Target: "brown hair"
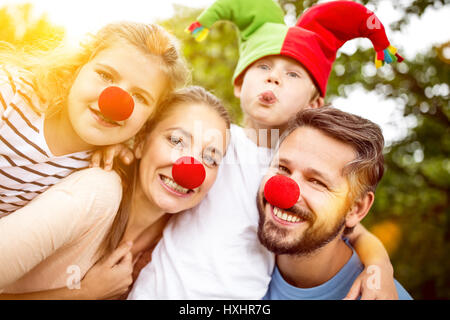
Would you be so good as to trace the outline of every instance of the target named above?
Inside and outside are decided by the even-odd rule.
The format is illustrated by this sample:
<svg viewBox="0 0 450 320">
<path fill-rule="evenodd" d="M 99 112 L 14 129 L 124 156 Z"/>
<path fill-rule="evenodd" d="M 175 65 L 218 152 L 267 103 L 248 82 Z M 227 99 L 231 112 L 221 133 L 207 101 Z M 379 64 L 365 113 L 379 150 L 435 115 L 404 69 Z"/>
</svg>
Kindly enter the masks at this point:
<svg viewBox="0 0 450 320">
<path fill-rule="evenodd" d="M 165 94 L 180 86 L 185 85 L 189 78 L 189 71 L 179 51 L 178 40 L 159 25 L 128 22 L 109 23 L 94 35 L 88 35 L 76 51 L 65 44 L 49 51 L 44 51 L 30 47 L 19 49 L 10 44 L 0 43 L 0 64 L 11 64 L 31 72 L 29 76 L 39 94 L 45 101 L 44 107 L 49 108 L 38 111 L 51 114 L 60 110 L 66 104 L 69 92 L 81 68 L 92 59 L 101 51 L 120 41 L 125 41 L 139 49 L 144 53 L 159 59 L 162 70 L 166 73 L 169 81 Z"/>
<path fill-rule="evenodd" d="M 184 103 L 198 103 L 210 107 L 217 112 L 222 119 L 226 122 L 227 128 L 230 128 L 231 122 L 229 115 L 221 100 L 203 88 L 198 86 L 190 86 L 171 93 L 158 107 L 158 110 L 155 116 L 147 121 L 147 122 L 137 135 L 133 145 L 137 146 L 140 143 L 145 141 L 146 137 L 151 133 L 158 123 L 166 118 L 179 106 Z M 99 253 L 107 253 L 113 251 L 118 245 L 125 231 L 129 216 L 132 197 L 134 191 L 134 187 L 137 182 L 137 172 L 139 165 L 139 161 L 135 161 L 133 165 L 126 167 L 116 164 L 114 166 L 117 172 L 121 175 L 123 184 L 123 198 L 118 212 L 112 225 L 110 230 L 100 246 Z"/>
<path fill-rule="evenodd" d="M 356 153 L 356 158 L 345 166 L 343 174 L 347 177 L 351 188 L 349 195 L 349 200 L 353 200 L 361 196 L 370 191 L 375 192 L 376 186 L 383 176 L 384 170 L 384 158 L 383 154 L 384 140 L 380 127 L 376 124 L 368 120 L 356 115 L 344 112 L 331 106 L 324 106 L 324 107 L 312 109 L 310 108 L 300 111 L 289 124 L 288 128 L 280 139 L 280 143 L 291 133 L 296 129 L 300 127 L 306 126 L 317 129 L 329 136 L 353 147 Z"/>
</svg>

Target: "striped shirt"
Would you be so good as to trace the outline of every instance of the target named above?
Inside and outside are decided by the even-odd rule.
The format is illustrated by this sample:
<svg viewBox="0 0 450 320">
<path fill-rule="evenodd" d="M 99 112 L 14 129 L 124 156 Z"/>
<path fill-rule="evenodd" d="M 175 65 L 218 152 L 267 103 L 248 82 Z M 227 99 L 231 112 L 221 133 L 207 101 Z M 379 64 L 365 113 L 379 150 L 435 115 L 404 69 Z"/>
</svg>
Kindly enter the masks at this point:
<svg viewBox="0 0 450 320">
<path fill-rule="evenodd" d="M 85 168 L 89 165 L 90 152 L 81 152 L 60 156 L 54 156 L 49 149 L 45 140 L 43 128 L 44 122 L 44 115 L 39 112 L 42 106 L 42 102 L 39 98 L 31 81 L 27 80 L 26 73 L 15 69 L 0 66 L 0 197 L 0 219 L 24 206 L 31 200 L 72 172 Z"/>
</svg>

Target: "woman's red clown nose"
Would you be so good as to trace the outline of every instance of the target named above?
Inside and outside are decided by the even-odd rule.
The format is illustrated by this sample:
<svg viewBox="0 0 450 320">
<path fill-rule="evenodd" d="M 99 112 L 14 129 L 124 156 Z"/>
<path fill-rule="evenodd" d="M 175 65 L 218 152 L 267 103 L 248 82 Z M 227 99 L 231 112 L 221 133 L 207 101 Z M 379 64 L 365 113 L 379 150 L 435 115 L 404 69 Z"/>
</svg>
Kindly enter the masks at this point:
<svg viewBox="0 0 450 320">
<path fill-rule="evenodd" d="M 300 194 L 300 190 L 298 184 L 292 179 L 288 177 L 280 175 L 275 175 L 268 180 L 265 185 L 264 190 L 264 196 L 267 201 L 272 205 L 281 209 L 286 209 L 290 208 L 296 204 L 299 198 Z"/>
<path fill-rule="evenodd" d="M 203 182 L 205 178 L 206 174 L 204 166 L 199 161 L 192 157 L 180 157 L 175 163 L 172 168 L 172 176 L 175 182 L 185 188 L 194 189 L 200 186 Z"/>
<path fill-rule="evenodd" d="M 108 118 L 115 121 L 122 121 L 128 119 L 131 115 L 133 111 L 134 107 L 134 101 L 130 94 L 122 89 L 118 87 L 114 86 L 110 86 L 103 90 L 99 97 L 98 103 L 101 113 Z"/>
</svg>

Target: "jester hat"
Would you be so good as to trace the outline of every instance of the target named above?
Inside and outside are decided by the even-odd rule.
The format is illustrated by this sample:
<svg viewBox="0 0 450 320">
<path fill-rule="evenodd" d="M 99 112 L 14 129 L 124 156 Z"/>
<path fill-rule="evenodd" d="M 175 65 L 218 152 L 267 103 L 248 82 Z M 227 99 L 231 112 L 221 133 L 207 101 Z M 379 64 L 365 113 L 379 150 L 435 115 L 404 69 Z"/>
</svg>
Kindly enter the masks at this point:
<svg viewBox="0 0 450 320">
<path fill-rule="evenodd" d="M 390 45 L 383 26 L 374 13 L 361 4 L 350 1 L 334 1 L 312 6 L 301 15 L 295 26 L 289 27 L 284 24 L 284 12 L 274 0 L 218 0 L 208 8 L 204 10 L 197 20 L 186 29 L 199 41 L 204 40 L 215 21 L 226 20 L 233 22 L 240 31 L 239 46 L 240 56 L 233 77 L 233 83 L 254 62 L 263 57 L 271 55 L 281 55 L 290 57 L 300 62 L 309 73 L 319 90 L 322 97 L 325 96 L 327 83 L 337 51 L 345 42 L 360 37 L 370 38 L 376 52 L 375 63 L 377 68 L 385 63 L 390 63 L 396 60 L 400 62 L 404 59 L 398 54 L 396 48 Z"/>
</svg>

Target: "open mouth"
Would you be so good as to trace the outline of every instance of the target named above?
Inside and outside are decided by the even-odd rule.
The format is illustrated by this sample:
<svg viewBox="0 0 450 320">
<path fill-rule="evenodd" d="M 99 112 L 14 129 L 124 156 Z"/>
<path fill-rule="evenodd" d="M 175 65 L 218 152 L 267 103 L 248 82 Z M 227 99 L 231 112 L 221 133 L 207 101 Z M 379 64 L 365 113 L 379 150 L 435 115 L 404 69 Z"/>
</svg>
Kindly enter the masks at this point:
<svg viewBox="0 0 450 320">
<path fill-rule="evenodd" d="M 269 90 L 262 93 L 258 96 L 259 100 L 262 104 L 269 105 L 271 105 L 278 101 L 275 95 L 272 91 Z"/>
<path fill-rule="evenodd" d="M 93 115 L 94 119 L 99 123 L 104 126 L 109 127 L 114 127 L 121 126 L 121 124 L 106 117 L 100 112 L 89 107 L 90 110 Z"/>
<path fill-rule="evenodd" d="M 187 196 L 192 193 L 194 192 L 194 190 L 186 188 L 183 187 L 178 184 L 172 179 L 166 176 L 160 174 L 159 176 L 161 181 L 162 185 L 171 192 L 176 194 L 180 196 Z"/>
<path fill-rule="evenodd" d="M 269 204 L 272 215 L 273 218 L 278 222 L 285 225 L 292 225 L 299 224 L 306 221 L 298 216 L 290 212 L 271 205 Z"/>
</svg>

